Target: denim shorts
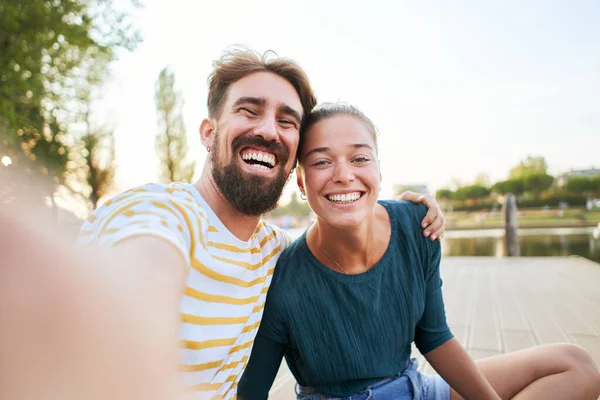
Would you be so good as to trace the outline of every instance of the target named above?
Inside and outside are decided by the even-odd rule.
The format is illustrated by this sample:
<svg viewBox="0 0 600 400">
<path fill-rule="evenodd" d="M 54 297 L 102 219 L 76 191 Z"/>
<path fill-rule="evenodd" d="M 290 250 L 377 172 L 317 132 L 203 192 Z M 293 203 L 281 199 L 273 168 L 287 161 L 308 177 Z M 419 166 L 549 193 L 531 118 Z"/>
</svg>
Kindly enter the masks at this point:
<svg viewBox="0 0 600 400">
<path fill-rule="evenodd" d="M 397 400 L 450 400 L 450 387 L 439 375 L 427 375 L 421 374 L 418 370 L 418 364 L 416 359 L 411 359 L 403 371 L 397 375 L 378 382 L 358 392 L 347 397 L 333 397 L 321 394 L 313 388 L 296 385 L 297 400 L 388 400 L 392 399 Z"/>
</svg>

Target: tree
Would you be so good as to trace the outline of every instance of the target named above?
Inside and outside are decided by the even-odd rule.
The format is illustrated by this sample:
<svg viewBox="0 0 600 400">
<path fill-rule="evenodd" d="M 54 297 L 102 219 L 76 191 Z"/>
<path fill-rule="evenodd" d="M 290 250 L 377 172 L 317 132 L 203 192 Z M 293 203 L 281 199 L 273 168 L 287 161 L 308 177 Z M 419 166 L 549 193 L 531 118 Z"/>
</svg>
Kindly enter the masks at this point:
<svg viewBox="0 0 600 400">
<path fill-rule="evenodd" d="M 100 199 L 105 196 L 112 186 L 115 174 L 115 158 L 114 133 L 112 129 L 96 126 L 92 120 L 93 103 L 100 98 L 104 81 L 108 79 L 110 75 L 106 72 L 110 60 L 107 56 L 93 58 L 87 56 L 79 68 L 76 76 L 77 82 L 77 100 L 74 105 L 76 110 L 77 121 L 84 124 L 76 160 L 78 168 L 71 172 L 75 177 L 75 187 L 71 184 L 67 184 L 68 188 L 73 192 L 83 197 L 91 210 L 96 209 Z"/>
<path fill-rule="evenodd" d="M 566 191 L 573 193 L 587 196 L 588 198 L 595 194 L 600 193 L 600 177 L 579 177 L 575 176 L 568 179 L 565 185 Z"/>
<path fill-rule="evenodd" d="M 496 193 L 504 195 L 510 193 L 511 193 L 517 196 L 524 193 L 524 185 L 522 179 L 508 179 L 510 180 L 496 182 L 492 187 L 492 191 Z"/>
<path fill-rule="evenodd" d="M 541 194 L 542 192 L 551 187 L 554 181 L 554 177 L 550 175 L 543 173 L 537 173 L 533 174 L 528 174 L 523 177 L 523 185 L 524 191 L 531 192 L 537 195 Z"/>
<path fill-rule="evenodd" d="M 522 161 L 516 166 L 511 169 L 509 174 L 509 178 L 521 178 L 528 175 L 536 174 L 540 174 L 547 175 L 548 166 L 546 162 L 544 157 L 535 157 L 529 156 L 523 161 Z"/>
<path fill-rule="evenodd" d="M 156 142 L 156 148 L 160 158 L 161 164 L 161 168 L 160 177 L 163 182 L 167 183 L 175 181 L 190 182 L 193 178 L 195 167 L 195 162 L 186 162 L 187 154 L 188 151 L 186 133 L 182 113 L 182 108 L 183 104 L 180 93 L 175 90 L 175 75 L 165 67 L 160 73 L 156 84 L 155 99 L 158 118 L 159 131 Z"/>
<path fill-rule="evenodd" d="M 443 200 L 452 200 L 454 197 L 454 193 L 452 190 L 448 189 L 438 189 L 440 190 L 436 191 L 436 199 Z"/>
<path fill-rule="evenodd" d="M 490 196 L 490 189 L 483 186 L 477 185 L 471 185 L 469 186 L 465 186 L 456 190 L 454 194 L 454 198 L 461 201 L 468 200 L 474 200 L 484 198 Z"/>
<path fill-rule="evenodd" d="M 44 193 L 52 199 L 56 186 L 64 183 L 72 163 L 70 150 L 74 144 L 65 131 L 73 113 L 72 106 L 78 101 L 75 89 L 80 81 L 76 78 L 80 71 L 84 60 L 115 59 L 119 48 L 132 50 L 139 41 L 137 34 L 132 28 L 128 13 L 118 8 L 112 0 L 64 0 L 52 2 L 45 0 L 31 0 L 24 2 L 17 0 L 4 0 L 0 6 L 0 83 L 0 153 L 9 155 L 13 161 L 14 169 L 34 175 L 47 177 L 48 185 Z"/>
</svg>

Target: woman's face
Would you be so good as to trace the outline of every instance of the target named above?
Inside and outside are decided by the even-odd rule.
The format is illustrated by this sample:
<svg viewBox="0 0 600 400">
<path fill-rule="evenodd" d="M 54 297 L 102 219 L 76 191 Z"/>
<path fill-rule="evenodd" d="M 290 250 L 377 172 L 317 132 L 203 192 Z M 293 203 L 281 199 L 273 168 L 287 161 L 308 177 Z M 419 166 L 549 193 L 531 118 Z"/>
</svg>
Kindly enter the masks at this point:
<svg viewBox="0 0 600 400">
<path fill-rule="evenodd" d="M 307 133 L 300 156 L 300 170 L 298 174 L 298 186 L 305 191 L 309 205 L 319 218 L 336 227 L 345 228 L 356 226 L 372 213 L 379 193 L 381 178 L 374 137 L 365 125 L 358 119 L 351 116 L 342 115 L 318 121 Z"/>
</svg>

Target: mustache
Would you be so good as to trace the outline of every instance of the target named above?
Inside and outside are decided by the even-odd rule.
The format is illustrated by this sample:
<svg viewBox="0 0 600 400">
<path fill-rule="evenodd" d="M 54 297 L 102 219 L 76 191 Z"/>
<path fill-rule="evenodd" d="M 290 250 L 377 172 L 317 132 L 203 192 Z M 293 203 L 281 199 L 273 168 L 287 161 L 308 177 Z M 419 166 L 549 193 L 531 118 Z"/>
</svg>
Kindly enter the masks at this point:
<svg viewBox="0 0 600 400">
<path fill-rule="evenodd" d="M 235 138 L 232 143 L 232 148 L 236 151 L 242 147 L 251 146 L 262 148 L 276 155 L 278 160 L 285 162 L 289 157 L 289 152 L 285 146 L 283 146 L 281 142 L 271 141 L 267 141 L 259 136 L 249 135 L 246 135 Z"/>
</svg>

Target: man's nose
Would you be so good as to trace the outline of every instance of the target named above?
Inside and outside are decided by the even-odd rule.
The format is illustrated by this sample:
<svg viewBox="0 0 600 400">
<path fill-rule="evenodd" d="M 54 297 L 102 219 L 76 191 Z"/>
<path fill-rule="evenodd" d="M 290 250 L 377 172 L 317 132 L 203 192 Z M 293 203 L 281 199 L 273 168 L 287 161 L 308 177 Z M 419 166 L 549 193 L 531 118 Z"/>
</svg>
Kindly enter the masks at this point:
<svg viewBox="0 0 600 400">
<path fill-rule="evenodd" d="M 273 141 L 277 140 L 278 135 L 276 118 L 273 116 L 265 116 L 260 120 L 259 124 L 254 131 L 254 135 L 262 137 L 266 141 Z"/>
</svg>

